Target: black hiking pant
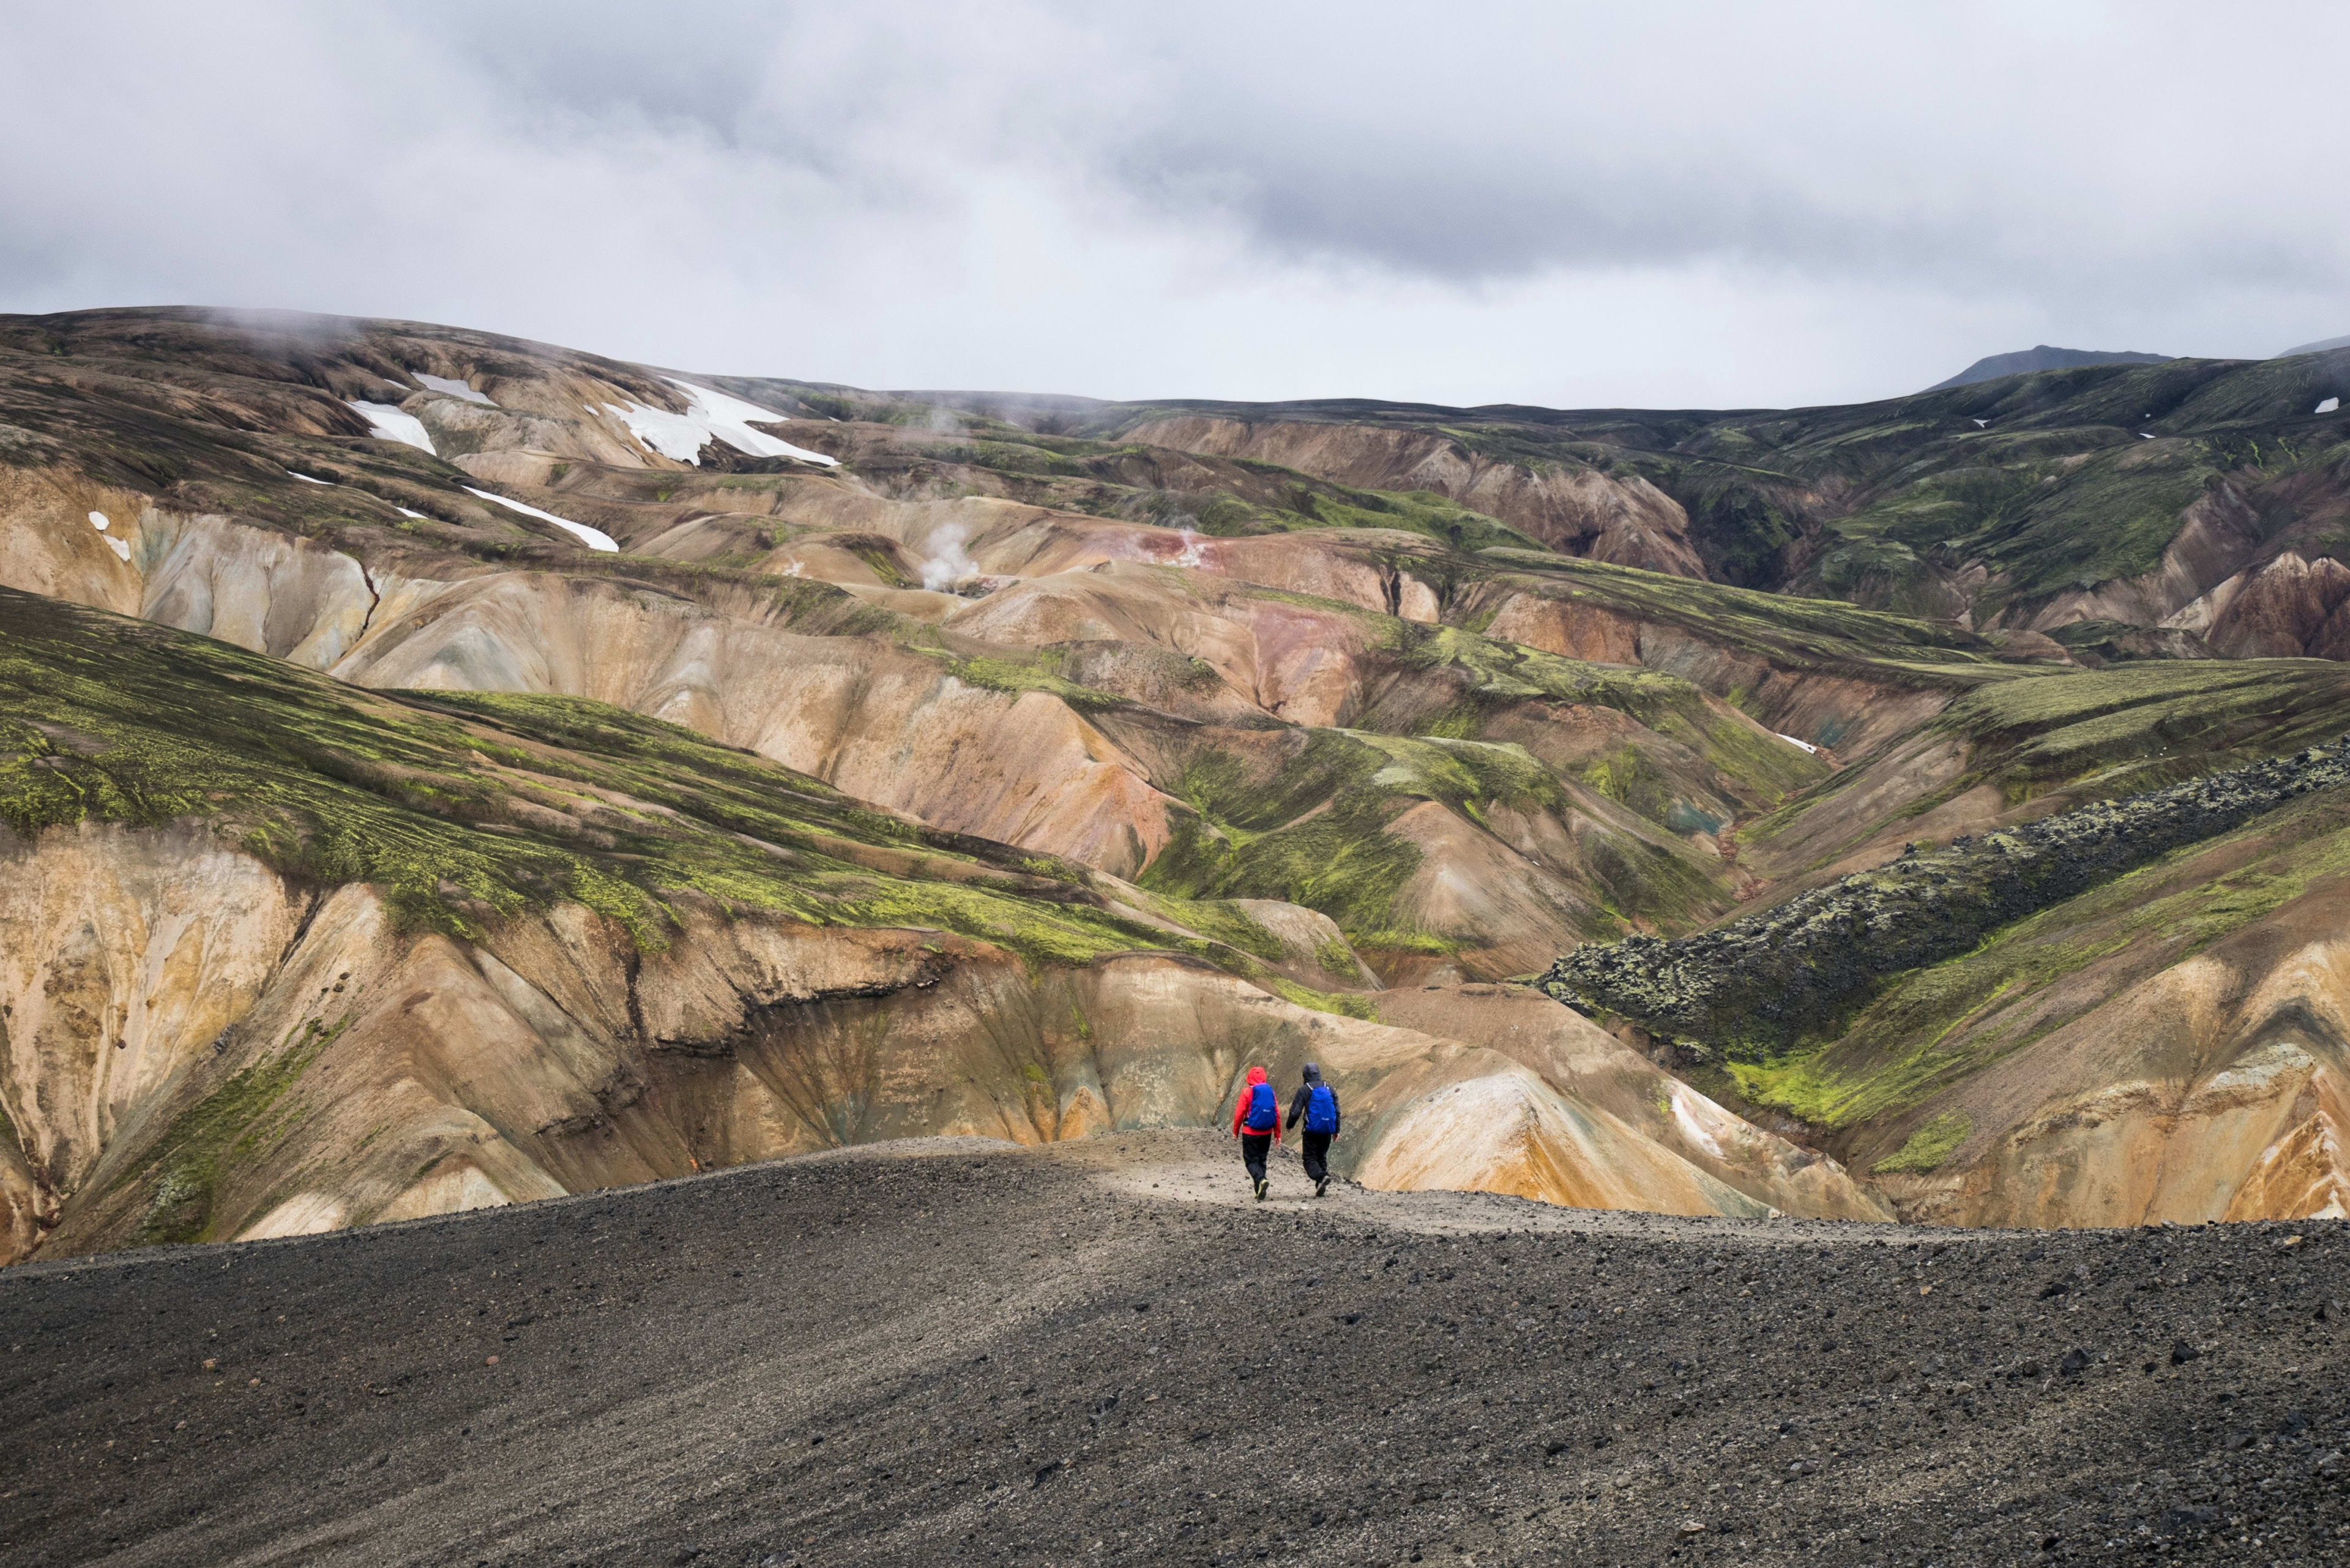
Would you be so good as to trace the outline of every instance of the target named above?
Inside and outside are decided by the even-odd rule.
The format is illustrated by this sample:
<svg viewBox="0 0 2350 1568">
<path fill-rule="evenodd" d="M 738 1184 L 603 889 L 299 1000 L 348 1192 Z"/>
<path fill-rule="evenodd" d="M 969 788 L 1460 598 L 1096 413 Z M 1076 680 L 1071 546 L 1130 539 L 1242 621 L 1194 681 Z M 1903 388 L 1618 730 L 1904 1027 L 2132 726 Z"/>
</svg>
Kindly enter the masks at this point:
<svg viewBox="0 0 2350 1568">
<path fill-rule="evenodd" d="M 1267 1162 L 1273 1140 L 1272 1135 L 1243 1132 L 1240 1139 L 1244 1164 L 1253 1184 L 1267 1179 Z"/>
<path fill-rule="evenodd" d="M 1335 1133 L 1309 1131 L 1303 1134 L 1302 1157 L 1305 1175 L 1310 1180 L 1319 1184 L 1328 1179 L 1327 1152 Z"/>
</svg>

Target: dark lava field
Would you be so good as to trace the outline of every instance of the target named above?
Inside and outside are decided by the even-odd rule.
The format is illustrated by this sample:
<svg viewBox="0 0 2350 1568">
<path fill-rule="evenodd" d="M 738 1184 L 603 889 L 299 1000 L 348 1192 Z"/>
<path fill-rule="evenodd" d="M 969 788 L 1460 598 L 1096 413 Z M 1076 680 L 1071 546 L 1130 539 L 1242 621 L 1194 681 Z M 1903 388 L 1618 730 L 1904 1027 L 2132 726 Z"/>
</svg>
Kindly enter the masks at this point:
<svg viewBox="0 0 2350 1568">
<path fill-rule="evenodd" d="M 1850 1223 L 1699 1221 L 1553 1209 L 1502 1198 L 1336 1189 L 1316 1203 L 1288 1158 L 1269 1204 L 1249 1204 L 1230 1141 L 1192 1132 L 1114 1136 L 1040 1152 L 944 1141 L 759 1167 L 663 1185 L 316 1238 L 47 1261 L 0 1275 L 0 1563 L 442 1564 L 1226 1563 L 1972 1563 L 2350 1561 L 2350 1397 L 2342 1356 L 2350 1238 L 2341 1221 L 2063 1232 L 1933 1231 Z"/>
</svg>

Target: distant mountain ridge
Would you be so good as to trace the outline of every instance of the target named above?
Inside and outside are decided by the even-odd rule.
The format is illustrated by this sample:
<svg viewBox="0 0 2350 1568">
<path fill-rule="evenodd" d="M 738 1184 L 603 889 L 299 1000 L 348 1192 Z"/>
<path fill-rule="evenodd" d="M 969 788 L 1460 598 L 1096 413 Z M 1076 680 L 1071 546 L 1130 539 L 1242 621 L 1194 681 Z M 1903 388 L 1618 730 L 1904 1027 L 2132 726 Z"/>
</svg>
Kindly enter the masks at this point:
<svg viewBox="0 0 2350 1568">
<path fill-rule="evenodd" d="M 2350 347 L 2350 334 L 2303 344 L 2282 351 L 2274 357 L 2281 358 Z"/>
<path fill-rule="evenodd" d="M 2083 350 L 2040 345 L 2030 349 L 1987 357 L 1975 362 L 1959 374 L 1929 387 L 1927 391 L 1944 390 L 2008 376 L 2048 370 L 2105 365 L 2164 363 L 2173 356 L 2130 351 L 2114 352 Z"/>
</svg>

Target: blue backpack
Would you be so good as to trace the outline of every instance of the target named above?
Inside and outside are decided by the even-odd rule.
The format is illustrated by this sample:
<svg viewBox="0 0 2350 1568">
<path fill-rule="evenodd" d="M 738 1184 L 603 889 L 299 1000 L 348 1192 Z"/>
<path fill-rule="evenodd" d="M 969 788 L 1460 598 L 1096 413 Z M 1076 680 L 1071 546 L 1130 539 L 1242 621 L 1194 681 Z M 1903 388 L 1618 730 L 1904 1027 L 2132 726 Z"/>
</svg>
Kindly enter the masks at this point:
<svg viewBox="0 0 2350 1568">
<path fill-rule="evenodd" d="M 1338 1125 L 1338 1111 L 1335 1095 L 1328 1085 L 1318 1083 L 1311 1086 L 1304 1123 L 1306 1131 L 1316 1133 L 1335 1133 Z"/>
<path fill-rule="evenodd" d="M 1269 1083 L 1251 1085 L 1249 1107 L 1245 1115 L 1244 1125 L 1253 1132 L 1268 1132 L 1275 1127 L 1278 1118 L 1277 1094 Z"/>
</svg>

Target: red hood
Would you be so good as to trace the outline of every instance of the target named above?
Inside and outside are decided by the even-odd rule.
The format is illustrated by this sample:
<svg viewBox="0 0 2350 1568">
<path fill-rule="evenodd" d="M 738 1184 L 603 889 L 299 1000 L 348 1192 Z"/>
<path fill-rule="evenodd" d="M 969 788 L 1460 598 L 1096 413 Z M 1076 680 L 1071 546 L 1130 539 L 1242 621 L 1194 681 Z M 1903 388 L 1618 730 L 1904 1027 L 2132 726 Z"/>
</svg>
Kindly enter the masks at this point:
<svg viewBox="0 0 2350 1568">
<path fill-rule="evenodd" d="M 1251 1097 L 1251 1090 L 1257 1085 L 1269 1084 L 1268 1070 L 1262 1066 L 1252 1066 L 1247 1071 L 1243 1088 L 1236 1098 L 1232 1117 L 1232 1132 L 1236 1137 L 1241 1133 L 1243 1118 Z M 1276 1115 L 1271 1134 L 1277 1141 L 1281 1137 L 1281 1124 Z"/>
</svg>

